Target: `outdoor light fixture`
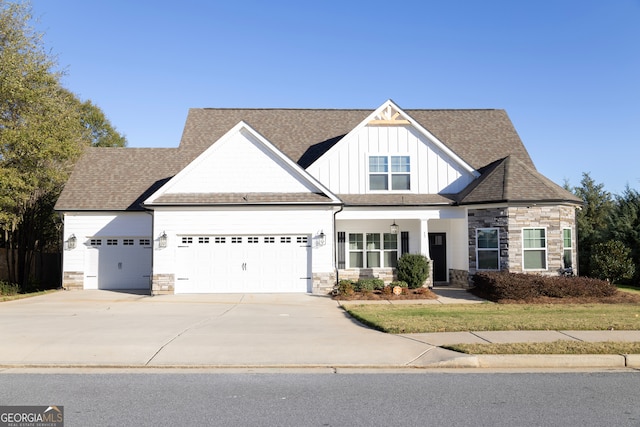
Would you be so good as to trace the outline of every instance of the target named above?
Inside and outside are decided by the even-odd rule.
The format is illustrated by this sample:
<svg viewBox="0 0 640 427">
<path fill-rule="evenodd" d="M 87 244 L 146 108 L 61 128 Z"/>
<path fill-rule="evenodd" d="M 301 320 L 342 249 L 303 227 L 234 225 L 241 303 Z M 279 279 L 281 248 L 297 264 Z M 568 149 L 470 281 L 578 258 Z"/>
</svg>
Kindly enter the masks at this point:
<svg viewBox="0 0 640 427">
<path fill-rule="evenodd" d="M 323 231 L 322 229 L 318 236 L 318 242 L 319 246 L 324 246 L 326 243 L 326 236 Z"/>
<path fill-rule="evenodd" d="M 398 234 L 399 230 L 399 226 L 395 223 L 395 219 L 393 223 L 390 227 L 390 230 L 391 234 Z"/>
<path fill-rule="evenodd" d="M 68 238 L 67 242 L 67 246 L 69 250 L 74 249 L 76 248 L 77 240 L 77 239 L 74 233 Z"/>
<path fill-rule="evenodd" d="M 159 242 L 159 247 L 162 248 L 166 248 L 167 246 L 167 236 L 165 232 L 163 230 L 162 235 L 161 233 L 158 240 Z"/>
</svg>

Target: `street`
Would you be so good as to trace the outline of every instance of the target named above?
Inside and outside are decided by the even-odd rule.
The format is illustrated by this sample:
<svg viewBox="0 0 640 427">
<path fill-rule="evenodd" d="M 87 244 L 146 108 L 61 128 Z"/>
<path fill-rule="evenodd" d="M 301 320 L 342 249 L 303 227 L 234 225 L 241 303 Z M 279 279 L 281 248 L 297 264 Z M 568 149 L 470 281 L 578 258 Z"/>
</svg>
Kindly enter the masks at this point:
<svg viewBox="0 0 640 427">
<path fill-rule="evenodd" d="M 388 426 L 407 425 L 496 426 L 569 425 L 592 426 L 637 426 L 640 422 L 640 372 L 630 371 L 516 373 L 448 371 L 417 371 L 373 373 L 344 372 L 322 369 L 290 373 L 286 371 L 276 373 L 180 370 L 168 372 L 137 370 L 118 372 L 84 370 L 80 373 L 46 373 L 7 373 L 0 373 L 0 405 L 64 405 L 65 426 L 319 426 Z"/>
</svg>

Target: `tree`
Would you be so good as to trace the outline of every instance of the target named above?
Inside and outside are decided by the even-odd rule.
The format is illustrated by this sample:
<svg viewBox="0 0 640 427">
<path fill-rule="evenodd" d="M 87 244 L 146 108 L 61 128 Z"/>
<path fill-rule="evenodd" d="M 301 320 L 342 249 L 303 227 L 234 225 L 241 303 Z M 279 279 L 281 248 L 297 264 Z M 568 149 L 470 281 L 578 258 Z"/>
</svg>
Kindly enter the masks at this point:
<svg viewBox="0 0 640 427">
<path fill-rule="evenodd" d="M 626 247 L 631 248 L 630 252 L 631 258 L 635 266 L 640 266 L 640 193 L 627 186 L 622 195 L 616 196 L 612 213 L 609 223 L 609 234 L 612 239 L 622 242 Z M 636 273 L 640 273 L 640 269 L 636 267 Z"/>
<path fill-rule="evenodd" d="M 7 251 L 10 280 L 24 287 L 30 282 L 28 275 L 34 252 L 42 250 L 57 235 L 53 207 L 74 163 L 87 145 L 113 145 L 125 142 L 123 138 L 119 141 L 109 135 L 115 132 L 98 109 L 89 102 L 83 104 L 70 92 L 60 86 L 61 73 L 54 71 L 56 63 L 43 49 L 41 35 L 28 26 L 31 16 L 30 5 L 23 3 L 16 4 L 0 0 L 0 223 L 1 239 Z M 107 128 L 105 133 L 100 133 L 100 125 Z"/>
<path fill-rule="evenodd" d="M 577 215 L 579 274 L 590 276 L 592 275 L 591 258 L 591 252 L 592 248 L 595 244 L 604 242 L 607 238 L 609 227 L 609 219 L 613 210 L 614 205 L 610 193 L 604 190 L 604 185 L 595 183 L 588 173 L 584 173 L 579 187 L 574 188 L 574 194 L 581 198 L 584 203 L 582 209 L 578 211 Z"/>
<path fill-rule="evenodd" d="M 625 246 L 622 242 L 614 240 L 610 240 L 604 243 L 599 243 L 594 246 L 591 255 L 591 266 L 593 275 L 598 278 L 614 283 L 622 279 L 628 279 L 632 278 L 635 272 L 635 266 L 630 256 L 631 250 Z"/>
</svg>

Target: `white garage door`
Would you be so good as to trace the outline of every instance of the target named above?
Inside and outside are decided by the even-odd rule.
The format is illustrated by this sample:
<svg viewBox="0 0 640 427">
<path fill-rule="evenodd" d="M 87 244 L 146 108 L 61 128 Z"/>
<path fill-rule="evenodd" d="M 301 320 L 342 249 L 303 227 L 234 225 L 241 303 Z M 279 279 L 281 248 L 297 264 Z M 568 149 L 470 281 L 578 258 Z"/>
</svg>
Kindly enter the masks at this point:
<svg viewBox="0 0 640 427">
<path fill-rule="evenodd" d="M 310 237 L 305 235 L 245 235 L 219 236 L 180 236 L 180 243 L 177 250 L 177 272 L 175 286 L 175 293 L 215 293 L 308 292 L 310 288 Z"/>
<path fill-rule="evenodd" d="M 90 238 L 86 254 L 85 263 L 85 289 L 103 289 L 107 290 L 132 289 L 149 289 L 150 283 L 152 246 L 149 238 L 132 237 L 114 238 Z"/>
</svg>

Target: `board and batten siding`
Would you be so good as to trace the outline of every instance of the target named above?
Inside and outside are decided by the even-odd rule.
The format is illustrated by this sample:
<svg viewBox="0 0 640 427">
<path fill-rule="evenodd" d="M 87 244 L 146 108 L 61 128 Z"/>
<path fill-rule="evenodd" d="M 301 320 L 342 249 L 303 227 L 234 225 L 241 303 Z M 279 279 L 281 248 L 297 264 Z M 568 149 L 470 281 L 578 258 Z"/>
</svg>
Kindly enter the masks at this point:
<svg viewBox="0 0 640 427">
<path fill-rule="evenodd" d="M 434 143 L 409 125 L 395 126 L 372 126 L 368 125 L 341 141 L 306 170 L 336 194 L 362 194 L 369 193 L 368 182 L 368 158 L 373 155 L 409 155 L 411 164 L 411 189 L 406 193 L 424 194 L 457 193 L 463 189 L 474 179 L 473 175 L 447 155 Z"/>
<path fill-rule="evenodd" d="M 212 193 L 277 192 L 305 193 L 318 191 L 281 159 L 268 150 L 248 131 L 242 130 L 221 143 L 219 147 L 212 146 L 210 151 L 206 152 L 194 161 L 187 173 L 168 187 L 166 193 Z"/>
<path fill-rule="evenodd" d="M 332 245 L 334 208 L 328 207 L 319 208 L 253 207 L 242 209 L 230 207 L 211 210 L 194 208 L 177 210 L 164 208 L 156 209 L 154 213 L 154 274 L 176 274 L 176 250 L 183 235 L 199 236 L 216 235 L 234 236 L 295 235 L 305 235 L 309 236 L 312 253 L 312 272 L 324 272 L 333 271 Z M 164 231 L 168 237 L 167 247 L 162 249 L 158 247 L 158 235 Z M 317 235 L 324 231 L 326 241 L 324 245 L 319 245 Z"/>
</svg>

